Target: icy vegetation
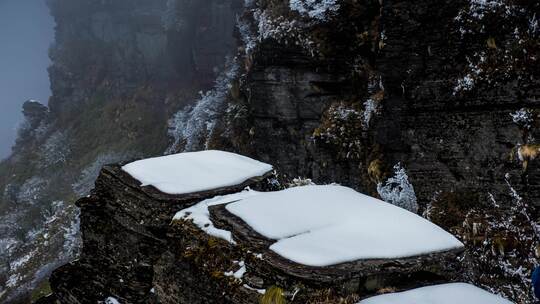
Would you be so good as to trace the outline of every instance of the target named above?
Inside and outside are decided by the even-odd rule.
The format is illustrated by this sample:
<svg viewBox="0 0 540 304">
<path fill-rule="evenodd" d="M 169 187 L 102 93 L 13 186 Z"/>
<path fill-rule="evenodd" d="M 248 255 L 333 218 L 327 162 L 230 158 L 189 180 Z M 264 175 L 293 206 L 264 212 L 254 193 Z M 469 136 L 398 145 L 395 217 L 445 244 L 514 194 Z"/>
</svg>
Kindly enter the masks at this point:
<svg viewBox="0 0 540 304">
<path fill-rule="evenodd" d="M 247 22 L 243 19 L 239 17 L 237 17 L 237 27 L 240 34 L 240 36 L 244 45 L 246 55 L 247 54 L 251 54 L 254 49 L 256 48 L 258 41 L 256 35 L 252 30 L 249 23 Z"/>
<path fill-rule="evenodd" d="M 273 170 L 272 166 L 241 155 L 227 152 L 210 150 L 211 151 L 191 152 L 183 153 L 141 160 L 122 166 L 123 170 L 142 183 L 142 187 L 150 185 L 165 193 L 172 194 L 180 194 L 191 193 L 239 185 L 252 178 L 263 176 Z"/>
<path fill-rule="evenodd" d="M 65 163 L 71 151 L 67 134 L 65 132 L 57 131 L 47 138 L 41 149 L 40 155 L 41 159 L 40 163 L 41 167 L 46 167 L 55 165 Z"/>
<path fill-rule="evenodd" d="M 340 9 L 340 5 L 338 4 L 338 0 L 289 0 L 289 6 L 291 10 L 296 11 L 303 15 L 319 21 L 326 21 L 330 15 L 334 14 Z"/>
<path fill-rule="evenodd" d="M 17 196 L 17 202 L 21 204 L 24 203 L 29 204 L 33 204 L 37 202 L 41 195 L 42 191 L 47 185 L 47 181 L 40 177 L 35 176 L 26 180 L 21 186 L 18 191 Z"/>
<path fill-rule="evenodd" d="M 362 301 L 358 304 L 446 304 L 466 303 L 483 304 L 511 304 L 513 303 L 501 297 L 469 284 L 461 283 L 452 283 L 425 287 L 399 293 L 394 293 L 377 296 Z"/>
<path fill-rule="evenodd" d="M 326 266 L 363 259 L 390 259 L 411 257 L 436 252 L 451 250 L 463 247 L 462 243 L 441 228 L 415 214 L 342 186 L 330 185 L 326 186 L 309 186 L 297 187 L 275 192 L 266 192 L 226 205 L 227 210 L 240 218 L 261 235 L 276 241 L 270 249 L 285 258 L 300 264 L 312 266 Z"/>
<path fill-rule="evenodd" d="M 384 183 L 379 183 L 377 186 L 377 190 L 380 196 L 384 201 L 405 209 L 417 214 L 418 208 L 417 200 L 413 185 L 409 181 L 408 176 L 404 168 L 399 163 L 394 166 L 394 176 L 390 178 Z"/>
<path fill-rule="evenodd" d="M 194 151 L 206 148 L 207 141 L 214 129 L 216 123 L 226 105 L 226 100 L 230 91 L 232 82 L 238 75 L 240 66 L 236 59 L 230 61 L 227 65 L 226 69 L 220 74 L 216 81 L 213 89 L 205 93 L 201 93 L 201 97 L 193 107 L 188 107 L 176 113 L 169 123 L 169 135 L 173 140 L 171 146 L 167 149 L 166 154 L 170 154 L 183 151 Z"/>
<path fill-rule="evenodd" d="M 104 165 L 109 164 L 116 163 L 128 157 L 126 155 L 122 155 L 111 153 L 107 154 L 101 154 L 88 166 L 82 170 L 80 175 L 77 181 L 71 185 L 74 192 L 80 196 L 84 196 L 87 195 L 94 185 L 94 182 L 98 176 L 101 169 Z"/>
<path fill-rule="evenodd" d="M 532 111 L 525 108 L 521 108 L 521 109 L 516 111 L 516 112 L 510 114 L 512 118 L 514 123 L 518 125 L 520 127 L 527 130 L 531 128 L 531 124 L 532 124 L 534 120 Z"/>
</svg>

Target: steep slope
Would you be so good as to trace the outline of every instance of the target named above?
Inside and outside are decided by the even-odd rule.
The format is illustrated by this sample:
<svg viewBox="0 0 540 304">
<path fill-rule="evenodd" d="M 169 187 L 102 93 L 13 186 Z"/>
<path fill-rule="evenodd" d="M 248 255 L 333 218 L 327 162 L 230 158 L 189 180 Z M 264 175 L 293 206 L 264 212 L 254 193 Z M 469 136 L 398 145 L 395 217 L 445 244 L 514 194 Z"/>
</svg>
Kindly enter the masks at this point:
<svg viewBox="0 0 540 304">
<path fill-rule="evenodd" d="M 234 1 L 179 1 L 153 0 L 129 1 L 49 0 L 48 4 L 56 22 L 56 40 L 49 53 L 53 63 L 49 70 L 53 95 L 46 106 L 35 102 L 27 102 L 23 108 L 27 124 L 19 131 L 19 138 L 11 156 L 0 164 L 0 301 L 14 301 L 44 279 L 55 267 L 72 259 L 76 254 L 78 246 L 78 210 L 72 205 L 75 198 L 86 195 L 92 187 L 100 169 L 105 164 L 150 155 L 163 154 L 168 144 L 168 120 L 175 111 L 197 100 L 199 90 L 206 90 L 212 86 L 219 71 L 224 68 L 228 56 L 237 50 L 233 34 L 236 12 L 239 7 Z"/>
</svg>

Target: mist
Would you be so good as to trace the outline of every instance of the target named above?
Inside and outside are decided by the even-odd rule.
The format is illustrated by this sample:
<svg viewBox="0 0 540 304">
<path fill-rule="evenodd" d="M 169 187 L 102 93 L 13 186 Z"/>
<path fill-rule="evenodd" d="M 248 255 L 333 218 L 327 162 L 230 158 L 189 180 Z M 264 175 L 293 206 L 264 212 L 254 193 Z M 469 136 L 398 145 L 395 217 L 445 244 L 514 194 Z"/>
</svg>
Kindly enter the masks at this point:
<svg viewBox="0 0 540 304">
<path fill-rule="evenodd" d="M 51 64 L 48 55 L 48 49 L 54 37 L 54 22 L 45 3 L 45 0 L 0 0 L 0 159 L 8 156 L 16 137 L 16 130 L 22 119 L 21 106 L 27 99 L 35 99 L 46 105 L 50 94 L 50 88 L 47 67 Z"/>
</svg>

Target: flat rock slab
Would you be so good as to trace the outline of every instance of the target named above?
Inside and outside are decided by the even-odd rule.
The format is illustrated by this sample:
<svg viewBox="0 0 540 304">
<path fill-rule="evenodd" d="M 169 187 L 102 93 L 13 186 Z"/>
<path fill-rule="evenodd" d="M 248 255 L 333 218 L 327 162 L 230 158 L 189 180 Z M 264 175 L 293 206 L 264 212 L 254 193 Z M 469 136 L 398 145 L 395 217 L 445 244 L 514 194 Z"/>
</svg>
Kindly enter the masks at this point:
<svg viewBox="0 0 540 304">
<path fill-rule="evenodd" d="M 273 170 L 272 166 L 247 157 L 229 152 L 211 150 L 206 151 L 183 153 L 141 160 L 124 165 L 123 170 L 142 183 L 142 186 L 152 186 L 165 194 L 179 195 L 226 188 L 243 184 L 254 178 L 264 176 Z"/>
<path fill-rule="evenodd" d="M 410 273 L 426 271 L 442 275 L 452 272 L 457 255 L 464 250 L 463 244 L 441 228 L 418 216 L 405 210 L 359 193 L 349 188 L 338 186 L 304 186 L 277 192 L 259 193 L 228 204 L 209 206 L 212 225 L 232 233 L 232 238 L 241 245 L 255 252 L 261 252 L 266 264 L 292 276 L 323 282 L 329 282 L 349 277 L 362 277 Z"/>
<path fill-rule="evenodd" d="M 269 249 L 285 258 L 302 265 L 324 267 L 358 260 L 391 259 L 407 258 L 440 252 L 445 252 L 464 248 L 463 244 L 446 231 L 423 218 L 406 210 L 357 192 L 350 188 L 333 185 L 325 186 L 310 186 L 290 188 L 282 191 L 262 193 L 227 205 L 226 209 L 246 223 L 255 231 L 265 237 L 274 241 Z"/>
</svg>

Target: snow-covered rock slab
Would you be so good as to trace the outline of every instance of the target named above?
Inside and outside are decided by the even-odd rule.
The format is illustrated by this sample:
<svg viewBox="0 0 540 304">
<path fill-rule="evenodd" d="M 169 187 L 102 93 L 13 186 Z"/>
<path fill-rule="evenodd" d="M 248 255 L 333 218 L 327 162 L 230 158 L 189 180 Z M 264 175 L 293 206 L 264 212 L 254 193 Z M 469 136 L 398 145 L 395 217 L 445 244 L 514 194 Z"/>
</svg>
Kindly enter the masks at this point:
<svg viewBox="0 0 540 304">
<path fill-rule="evenodd" d="M 510 301 L 469 284 L 461 283 L 451 283 L 420 288 L 400 293 L 387 294 L 373 297 L 362 301 L 358 304 L 457 304 L 513 304 Z"/>
<path fill-rule="evenodd" d="M 216 228 L 210 218 L 209 207 L 228 203 L 236 201 L 259 194 L 259 192 L 252 190 L 247 190 L 223 196 L 219 196 L 204 200 L 191 207 L 182 210 L 175 214 L 173 221 L 191 221 L 198 227 L 209 235 L 234 243 L 231 232 L 226 230 Z"/>
<path fill-rule="evenodd" d="M 175 195 L 200 192 L 239 185 L 255 177 L 263 176 L 273 170 L 272 166 L 241 155 L 228 152 L 211 150 L 207 151 L 183 153 L 136 161 L 123 166 L 122 169 L 145 186 L 152 186 L 164 193 Z"/>
<path fill-rule="evenodd" d="M 327 186 L 310 186 L 298 187 L 276 192 L 263 193 L 227 205 L 226 210 L 241 219 L 255 231 L 266 238 L 273 240 L 270 250 L 289 260 L 302 265 L 321 267 L 359 260 L 374 260 L 407 258 L 463 248 L 463 244 L 453 236 L 439 227 L 417 215 L 395 206 L 357 192 L 347 187 L 329 185 Z"/>
</svg>

